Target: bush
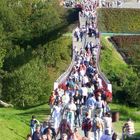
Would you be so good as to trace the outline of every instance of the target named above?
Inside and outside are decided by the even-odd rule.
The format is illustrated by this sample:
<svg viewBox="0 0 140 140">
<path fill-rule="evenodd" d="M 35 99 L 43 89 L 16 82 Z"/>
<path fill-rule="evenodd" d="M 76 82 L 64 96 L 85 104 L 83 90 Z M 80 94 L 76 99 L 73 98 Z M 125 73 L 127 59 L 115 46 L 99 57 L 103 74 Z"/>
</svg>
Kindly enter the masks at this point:
<svg viewBox="0 0 140 140">
<path fill-rule="evenodd" d="M 5 75 L 5 76 L 3 79 L 3 86 L 2 91 L 3 89 L 2 95 L 3 99 L 19 107 L 31 106 L 43 103 L 45 103 L 48 101 L 50 90 L 49 80 L 49 76 L 47 75 L 47 71 L 46 67 L 44 67 L 41 61 L 37 58 L 35 60 L 31 60 L 29 63 L 24 65 L 17 70 L 14 71 L 9 74 Z"/>
<path fill-rule="evenodd" d="M 73 13 L 79 13 L 75 10 L 64 10 L 62 6 L 61 8 L 57 0 L 49 1 L 44 2 L 39 0 L 24 0 L 20 1 L 14 0 L 11 1 L 7 0 L 1 0 L 0 3 L 0 41 L 0 75 L 1 73 L 0 82 L 0 99 L 11 103 L 17 107 L 26 107 L 36 105 L 47 102 L 52 89 L 53 89 L 53 83 L 58 77 L 61 73 L 65 71 L 71 61 L 70 57 L 71 51 L 71 37 L 65 37 L 61 35 L 66 33 L 69 24 L 70 24 L 77 19 L 75 18 L 71 21 L 67 19 L 73 17 Z"/>
</svg>

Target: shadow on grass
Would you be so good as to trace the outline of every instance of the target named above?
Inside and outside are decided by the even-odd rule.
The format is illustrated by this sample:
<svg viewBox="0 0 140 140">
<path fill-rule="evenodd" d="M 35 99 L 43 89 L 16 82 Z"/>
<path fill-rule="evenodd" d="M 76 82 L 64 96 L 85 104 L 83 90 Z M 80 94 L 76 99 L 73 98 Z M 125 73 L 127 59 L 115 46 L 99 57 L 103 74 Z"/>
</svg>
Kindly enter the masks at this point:
<svg viewBox="0 0 140 140">
<path fill-rule="evenodd" d="M 48 108 L 37 108 L 39 109 L 35 109 L 28 111 L 26 111 L 22 113 L 16 114 L 19 115 L 25 116 L 28 115 L 37 115 L 35 114 L 44 115 L 50 115 L 50 109 Z"/>
<path fill-rule="evenodd" d="M 24 137 L 16 132 L 13 128 L 7 127 L 8 129 L 14 133 L 16 133 L 14 134 L 24 139 L 26 139 L 26 137 Z"/>
<path fill-rule="evenodd" d="M 138 132 L 134 134 L 134 136 L 139 137 L 139 140 L 140 140 L 140 136 L 140 132 Z"/>
</svg>

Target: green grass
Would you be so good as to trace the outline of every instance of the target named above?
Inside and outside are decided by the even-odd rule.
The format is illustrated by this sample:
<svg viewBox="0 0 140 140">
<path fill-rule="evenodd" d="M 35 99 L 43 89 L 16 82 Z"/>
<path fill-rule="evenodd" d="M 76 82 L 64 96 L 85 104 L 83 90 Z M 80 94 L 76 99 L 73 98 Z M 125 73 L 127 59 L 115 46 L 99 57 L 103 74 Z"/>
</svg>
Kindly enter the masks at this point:
<svg viewBox="0 0 140 140">
<path fill-rule="evenodd" d="M 114 101 L 118 102 L 114 95 L 117 90 L 122 90 L 120 89 L 124 86 L 122 85 L 115 85 L 117 80 L 118 77 L 121 82 L 121 80 L 123 81 L 125 80 L 127 76 L 132 75 L 130 74 L 134 73 L 132 69 L 130 68 L 129 68 L 128 64 L 125 63 L 121 56 L 114 47 L 112 43 L 108 41 L 109 37 L 107 36 L 102 36 L 101 40 L 102 46 L 100 63 L 101 69 L 105 74 L 111 82 L 113 87 L 113 101 L 116 100 Z M 128 118 L 132 118 L 135 124 L 135 128 L 136 134 L 134 134 L 140 136 L 140 108 L 131 108 L 124 105 L 117 103 L 119 104 L 110 104 L 111 110 L 118 110 L 120 113 L 120 121 L 115 123 L 113 123 L 113 127 L 116 132 L 121 136 L 122 127 L 125 122 L 126 122 Z M 118 94 L 123 94 L 121 93 L 120 93 Z M 124 99 L 123 99 L 121 100 L 126 100 Z M 133 80 L 132 82 L 134 82 Z"/>
<path fill-rule="evenodd" d="M 113 46 L 111 42 L 108 41 L 108 38 L 110 37 L 106 36 L 102 36 L 102 40 L 101 41 L 102 45 L 101 56 L 100 64 L 101 68 L 103 71 L 107 76 L 110 80 L 112 80 L 110 75 L 112 74 L 110 73 L 113 73 L 117 75 L 119 74 L 122 75 L 125 73 L 122 71 L 127 69 L 127 65 L 123 60 L 121 56 L 116 50 Z"/>
<path fill-rule="evenodd" d="M 123 33 L 140 33 L 140 23 L 139 25 L 140 21 L 140 9 L 120 9 L 116 8 L 118 9 L 112 8 L 114 9 L 108 8 L 109 9 L 104 8 L 102 9 L 98 9 L 98 27 L 101 32 L 106 32 Z"/>
<path fill-rule="evenodd" d="M 41 105 L 37 107 L 34 107 L 29 109 L 23 110 L 19 110 L 11 108 L 0 108 L 0 129 L 1 127 L 0 134 L 0 139 L 3 140 L 25 140 L 26 137 L 28 133 L 30 133 L 29 121 L 30 121 L 32 115 L 36 115 L 37 119 L 42 122 L 44 120 L 45 120 L 50 113 L 50 110 L 48 105 L 46 103 L 45 105 Z"/>
<path fill-rule="evenodd" d="M 119 104 L 110 104 L 111 110 L 118 110 L 120 114 L 120 120 L 117 122 L 113 123 L 113 127 L 116 132 L 120 135 L 121 135 L 122 131 L 122 127 L 125 122 L 126 122 L 128 118 L 130 118 L 134 121 L 135 131 L 135 136 L 140 136 L 140 113 L 138 113 L 140 110 L 140 109 L 136 108 L 132 108 Z"/>
</svg>

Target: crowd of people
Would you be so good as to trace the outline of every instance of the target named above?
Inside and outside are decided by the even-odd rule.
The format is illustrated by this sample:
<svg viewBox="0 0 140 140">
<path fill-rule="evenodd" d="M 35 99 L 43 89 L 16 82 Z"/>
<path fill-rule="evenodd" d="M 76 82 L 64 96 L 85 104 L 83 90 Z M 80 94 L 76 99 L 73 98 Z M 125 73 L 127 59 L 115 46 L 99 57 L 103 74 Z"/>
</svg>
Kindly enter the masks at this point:
<svg viewBox="0 0 140 140">
<path fill-rule="evenodd" d="M 54 129 L 59 133 L 60 131 L 60 136 L 65 133 L 68 137 L 68 139 L 74 139 L 74 135 L 72 132 L 77 129 L 77 127 L 82 129 L 84 133 L 84 138 L 91 139 L 99 140 L 106 135 L 110 135 L 110 140 L 112 137 L 112 121 L 110 111 L 107 100 L 106 92 L 102 83 L 102 79 L 98 73 L 96 66 L 96 60 L 99 48 L 100 50 L 99 33 L 96 24 L 97 19 L 96 18 L 96 7 L 97 5 L 95 1 L 90 0 L 84 1 L 84 5 L 83 9 L 80 14 L 81 17 L 85 19 L 85 25 L 80 26 L 75 29 L 74 35 L 77 41 L 82 41 L 83 37 L 95 37 L 96 41 L 94 42 L 87 42 L 86 45 L 78 50 L 75 46 L 75 63 L 69 75 L 66 80 L 63 84 L 64 88 L 60 87 L 53 91 L 50 101 L 51 106 L 53 106 L 52 112 L 52 116 L 54 123 Z M 91 138 L 92 133 L 94 134 L 93 138 Z M 68 129 L 70 131 L 65 131 Z"/>
<path fill-rule="evenodd" d="M 84 0 L 83 3 L 84 6 L 82 11 L 79 13 L 81 18 L 85 19 L 85 24 L 76 28 L 74 32 L 74 36 L 77 42 L 82 41 L 84 37 L 89 38 L 94 38 L 95 41 L 86 42 L 86 45 L 81 47 L 80 49 L 76 46 L 74 47 L 75 59 L 75 63 L 69 75 L 63 84 L 59 85 L 59 87 L 55 89 L 52 93 L 50 97 L 51 119 L 53 123 L 45 122 L 40 126 L 39 122 L 33 115 L 30 123 L 31 131 L 31 135 L 28 135 L 28 140 L 62 140 L 117 140 L 117 134 L 113 131 L 112 124 L 112 120 L 110 108 L 108 104 L 110 97 L 111 99 L 111 94 L 97 70 L 97 66 L 96 65 L 97 61 L 97 57 L 100 47 L 100 42 L 99 33 L 97 27 L 97 20 L 96 7 L 99 5 L 93 0 Z M 78 129 L 82 129 L 84 135 L 82 136 Z"/>
<path fill-rule="evenodd" d="M 94 6 L 98 4 L 99 7 L 102 8 L 121 8 L 121 6 L 124 2 L 124 0 L 97 0 L 99 1 L 93 0 L 95 1 L 88 1 L 88 3 L 89 6 L 94 8 Z M 85 7 L 85 1 L 86 1 L 87 4 L 87 1 L 86 0 L 64 0 L 62 3 L 62 5 L 66 6 L 67 7 L 82 8 L 84 7 L 85 9 L 84 5 Z M 138 0 L 137 2 L 139 2 Z"/>
<path fill-rule="evenodd" d="M 114 1 L 106 0 L 101 0 L 101 7 L 106 8 L 121 8 L 121 7 L 124 2 L 123 0 L 112 0 Z"/>
</svg>

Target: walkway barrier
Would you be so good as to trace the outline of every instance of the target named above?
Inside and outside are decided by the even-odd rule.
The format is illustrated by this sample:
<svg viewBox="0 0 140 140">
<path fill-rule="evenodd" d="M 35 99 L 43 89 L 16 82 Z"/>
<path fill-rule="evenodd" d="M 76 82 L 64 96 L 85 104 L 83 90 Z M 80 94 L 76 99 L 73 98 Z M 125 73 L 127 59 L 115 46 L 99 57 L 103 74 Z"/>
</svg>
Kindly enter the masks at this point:
<svg viewBox="0 0 140 140">
<path fill-rule="evenodd" d="M 107 101 L 111 102 L 112 101 L 112 85 L 108 79 L 106 77 L 101 71 L 99 64 L 100 60 L 100 55 L 101 47 L 99 47 L 96 58 L 96 65 L 97 71 L 99 75 L 99 76 L 102 80 L 103 87 L 105 91 L 109 92 L 110 95 L 111 93 L 111 96 L 108 96 L 111 98 Z M 69 67 L 66 71 L 66 72 L 63 73 L 54 83 L 54 90 L 56 89 L 65 82 L 71 71 L 74 65 L 75 59 L 75 57 L 74 46 L 75 48 L 74 43 L 74 39 L 75 39 L 74 35 L 74 31 L 73 29 L 72 38 L 73 41 L 72 46 L 72 59 L 71 63 Z M 84 40 L 84 42 L 82 46 L 83 46 L 84 48 L 87 43 L 87 37 L 85 37 Z M 79 15 L 79 20 L 80 18 L 80 13 Z M 82 26 L 81 24 L 80 27 Z"/>
<path fill-rule="evenodd" d="M 74 35 L 74 31 L 73 29 L 72 38 L 72 43 L 73 41 L 72 46 L 72 60 L 70 65 L 66 71 L 54 82 L 54 90 L 58 88 L 59 86 L 65 82 L 71 71 L 75 63 L 75 55 L 74 46 L 75 48 L 74 43 L 74 39 L 75 39 Z M 84 46 L 86 41 L 86 38 L 84 38 L 83 45 L 81 46 Z"/>
<path fill-rule="evenodd" d="M 99 63 L 100 62 L 100 58 L 101 46 L 98 50 L 97 56 L 96 63 L 97 70 L 99 74 L 101 79 L 102 79 L 104 83 L 102 84 L 105 84 L 107 89 L 112 93 L 112 85 L 109 80 L 108 80 L 104 74 L 103 72 L 102 74 Z"/>
</svg>

